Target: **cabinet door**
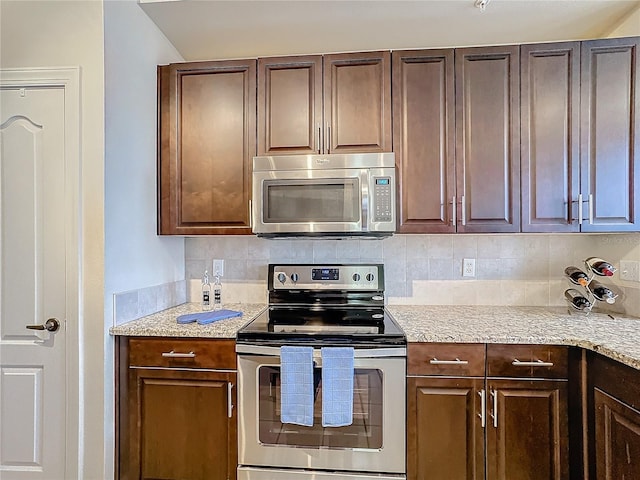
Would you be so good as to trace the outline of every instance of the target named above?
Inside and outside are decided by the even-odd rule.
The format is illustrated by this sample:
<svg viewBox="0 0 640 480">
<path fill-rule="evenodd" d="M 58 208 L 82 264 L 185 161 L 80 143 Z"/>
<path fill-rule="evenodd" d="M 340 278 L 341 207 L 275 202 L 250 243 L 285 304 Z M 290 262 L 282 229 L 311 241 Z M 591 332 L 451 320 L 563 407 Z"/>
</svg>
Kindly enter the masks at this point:
<svg viewBox="0 0 640 480">
<path fill-rule="evenodd" d="M 640 94 L 639 59 L 640 37 L 582 42 L 581 102 L 581 187 L 583 195 L 588 202 L 588 221 L 582 224 L 582 231 L 640 231 Z"/>
<path fill-rule="evenodd" d="M 158 226 L 160 234 L 250 234 L 249 206 L 252 158 L 255 154 L 256 60 L 238 61 L 176 64 L 159 67 L 159 219 Z"/>
<path fill-rule="evenodd" d="M 564 232 L 579 231 L 578 213 L 579 187 L 579 140 L 580 74 L 580 43 L 567 43 L 522 45 L 521 50 L 521 155 L 522 177 L 522 232 Z"/>
<path fill-rule="evenodd" d="M 488 380 L 487 384 L 489 417 L 487 421 L 487 468 L 488 478 L 492 480 L 563 480 L 569 478 L 567 387 L 567 381 Z"/>
<path fill-rule="evenodd" d="M 392 53 L 393 75 L 393 97 L 394 119 L 393 130 L 398 179 L 398 233 L 411 233 L 455 232 L 455 133 L 454 50 L 397 51 Z"/>
<path fill-rule="evenodd" d="M 235 412 L 235 387 L 235 373 L 163 370 L 131 369 L 129 382 L 133 388 L 129 395 L 129 453 L 127 465 L 120 469 L 121 478 L 148 479 L 226 480 L 236 478 L 237 454 L 237 432 Z"/>
<path fill-rule="evenodd" d="M 323 124 L 322 111 L 322 56 L 307 56 L 303 57 L 258 58 L 258 155 L 306 154 L 321 153 Z"/>
<path fill-rule="evenodd" d="M 391 80 L 390 51 L 346 54 L 324 55 L 324 85 L 325 153 L 338 153 L 391 152 Z"/>
<path fill-rule="evenodd" d="M 640 478 L 640 412 L 595 388 L 594 399 L 595 415 L 596 475 L 598 479 L 608 480 L 621 479 L 635 479 Z"/>
<path fill-rule="evenodd" d="M 456 112 L 456 168 L 458 200 L 460 202 L 458 232 L 520 232 L 520 201 L 519 54 L 519 46 L 455 49 Z"/>
<path fill-rule="evenodd" d="M 482 400 L 480 394 L 483 390 L 483 379 L 475 378 L 458 378 L 454 379 L 421 377 L 409 377 L 408 382 L 408 415 L 407 419 L 408 457 L 407 471 L 409 480 L 479 480 L 484 479 L 484 433 L 482 423 Z"/>
</svg>

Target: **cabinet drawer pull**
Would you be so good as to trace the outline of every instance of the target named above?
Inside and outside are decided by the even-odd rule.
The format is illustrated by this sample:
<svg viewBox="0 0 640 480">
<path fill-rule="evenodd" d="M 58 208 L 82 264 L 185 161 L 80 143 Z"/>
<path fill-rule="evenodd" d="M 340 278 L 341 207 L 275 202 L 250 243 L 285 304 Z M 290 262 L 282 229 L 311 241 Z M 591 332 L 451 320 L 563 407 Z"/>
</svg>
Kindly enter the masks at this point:
<svg viewBox="0 0 640 480">
<path fill-rule="evenodd" d="M 230 381 L 227 385 L 228 389 L 228 406 L 227 404 L 228 412 L 228 418 L 232 418 L 232 414 L 234 406 L 233 404 L 232 393 L 233 385 Z"/>
<path fill-rule="evenodd" d="M 518 359 L 514 359 L 512 363 L 513 366 L 530 367 L 553 367 L 555 363 L 551 362 L 545 362 L 541 360 L 533 361 L 519 361 Z"/>
<path fill-rule="evenodd" d="M 467 365 L 469 362 L 466 360 L 460 360 L 457 356 L 455 360 L 438 360 L 438 359 L 434 357 L 434 358 L 430 360 L 430 364 L 435 365 Z"/>
<path fill-rule="evenodd" d="M 169 351 L 171 352 L 164 352 L 162 353 L 162 357 L 176 358 L 195 358 L 196 354 L 192 351 L 188 353 L 182 353 L 176 352 L 173 350 Z"/>
<path fill-rule="evenodd" d="M 480 413 L 476 414 L 480 417 L 481 421 L 481 427 L 485 429 L 486 423 L 486 393 L 484 389 L 483 389 L 478 392 L 480 396 L 481 402 Z"/>
</svg>

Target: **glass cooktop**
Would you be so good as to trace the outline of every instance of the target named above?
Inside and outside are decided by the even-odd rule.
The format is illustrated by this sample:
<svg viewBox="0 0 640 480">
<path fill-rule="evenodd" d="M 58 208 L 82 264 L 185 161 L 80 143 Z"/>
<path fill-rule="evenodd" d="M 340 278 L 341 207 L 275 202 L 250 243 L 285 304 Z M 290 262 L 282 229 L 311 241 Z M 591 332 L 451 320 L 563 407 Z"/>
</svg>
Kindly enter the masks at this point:
<svg viewBox="0 0 640 480">
<path fill-rule="evenodd" d="M 383 307 L 300 307 L 270 306 L 267 310 L 242 328 L 237 335 L 238 342 L 271 345 L 293 344 L 300 345 L 343 345 L 347 344 L 369 345 L 379 347 L 383 345 L 407 345 L 404 333 L 391 316 Z"/>
</svg>

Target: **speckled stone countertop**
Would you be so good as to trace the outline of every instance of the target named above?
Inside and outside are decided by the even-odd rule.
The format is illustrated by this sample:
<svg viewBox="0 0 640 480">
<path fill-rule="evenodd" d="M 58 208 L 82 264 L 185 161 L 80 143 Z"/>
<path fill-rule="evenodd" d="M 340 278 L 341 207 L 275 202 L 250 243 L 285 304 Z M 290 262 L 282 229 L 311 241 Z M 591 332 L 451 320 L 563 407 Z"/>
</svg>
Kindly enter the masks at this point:
<svg viewBox="0 0 640 480">
<path fill-rule="evenodd" d="M 196 323 L 184 324 L 178 324 L 176 320 L 179 315 L 202 312 L 201 305 L 197 303 L 187 303 L 110 328 L 110 334 L 124 336 L 149 336 L 182 337 L 223 338 L 235 338 L 237 331 L 266 308 L 266 304 L 225 304 L 222 308 L 242 312 L 242 316 L 222 320 L 205 325 L 200 325 Z"/>
<path fill-rule="evenodd" d="M 573 314 L 563 307 L 515 307 L 493 306 L 390 306 L 386 307 L 406 333 L 408 342 L 496 343 L 549 344 L 578 346 L 595 351 L 640 370 L 640 319 L 616 315 L 612 318 L 606 314 L 593 312 L 589 315 Z"/>
<path fill-rule="evenodd" d="M 611 318 L 608 314 L 592 313 L 587 316 L 579 314 L 570 314 L 566 308 L 483 306 L 435 306 L 431 305 L 409 306 L 389 305 L 387 309 L 403 329 L 409 342 L 494 343 L 544 344 L 578 346 L 595 351 L 640 370 L 640 318 L 617 316 Z M 224 305 L 225 309 L 241 311 L 243 316 L 215 322 L 209 325 L 187 324 L 177 324 L 176 319 L 179 315 L 202 311 L 199 303 L 187 303 L 109 329 L 112 335 L 221 338 L 235 338 L 237 331 L 266 308 L 265 304 L 234 304 Z"/>
</svg>

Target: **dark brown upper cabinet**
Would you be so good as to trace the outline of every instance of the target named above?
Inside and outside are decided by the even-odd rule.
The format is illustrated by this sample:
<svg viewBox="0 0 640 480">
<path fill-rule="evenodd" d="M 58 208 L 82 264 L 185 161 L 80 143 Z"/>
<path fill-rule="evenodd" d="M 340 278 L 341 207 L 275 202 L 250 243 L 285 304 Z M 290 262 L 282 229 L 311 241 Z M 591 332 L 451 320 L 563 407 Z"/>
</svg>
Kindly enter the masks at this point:
<svg viewBox="0 0 640 480">
<path fill-rule="evenodd" d="M 398 233 L 420 233 L 427 232 L 450 233 L 456 231 L 455 218 L 455 104 L 454 81 L 454 49 L 439 50 L 397 51 L 392 53 L 394 125 L 393 129 L 398 181 Z"/>
<path fill-rule="evenodd" d="M 298 57 L 262 58 L 258 60 L 258 155 L 269 155 L 327 153 L 391 152 L 391 78 L 390 53 L 386 51 Z"/>
<path fill-rule="evenodd" d="M 159 142 L 158 147 L 158 234 L 251 234 L 250 223 L 251 162 L 256 153 L 255 137 L 256 97 L 256 60 L 182 63 L 158 67 Z"/>
<path fill-rule="evenodd" d="M 585 218 L 582 222 L 582 231 L 592 232 L 607 231 L 640 231 L 640 94 L 639 59 L 640 37 L 632 37 L 581 42 L 581 191 L 585 206 Z"/>
<path fill-rule="evenodd" d="M 307 154 L 319 153 L 322 148 L 323 117 L 322 112 L 322 56 L 306 56 L 302 57 L 258 58 L 258 155 Z"/>
<path fill-rule="evenodd" d="M 474 233 L 489 232 L 520 232 L 520 137 L 519 46 L 500 46 L 455 49 L 456 127 L 456 175 L 457 179 L 456 200 L 459 204 L 457 231 Z"/>
<path fill-rule="evenodd" d="M 522 232 L 571 232 L 580 230 L 578 213 L 582 211 L 580 191 L 579 144 L 580 128 L 580 42 L 534 44 L 521 46 L 521 155 L 522 177 Z"/>
<path fill-rule="evenodd" d="M 393 52 L 394 143 L 399 179 L 399 233 L 466 232 L 515 232 L 520 230 L 519 200 L 520 196 L 519 117 L 519 46 Z"/>
<path fill-rule="evenodd" d="M 636 37 L 581 42 L 525 45 L 521 46 L 522 232 L 608 232 L 640 230 L 640 197 L 636 192 L 640 183 L 640 165 L 638 159 L 640 148 L 638 111 L 640 107 L 638 69 L 638 50 L 640 39 Z"/>
</svg>

